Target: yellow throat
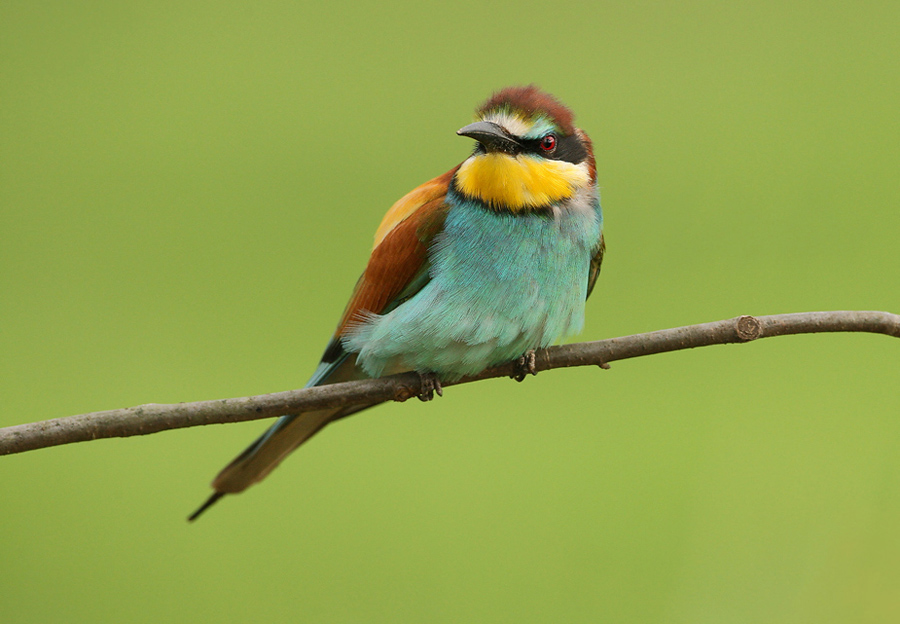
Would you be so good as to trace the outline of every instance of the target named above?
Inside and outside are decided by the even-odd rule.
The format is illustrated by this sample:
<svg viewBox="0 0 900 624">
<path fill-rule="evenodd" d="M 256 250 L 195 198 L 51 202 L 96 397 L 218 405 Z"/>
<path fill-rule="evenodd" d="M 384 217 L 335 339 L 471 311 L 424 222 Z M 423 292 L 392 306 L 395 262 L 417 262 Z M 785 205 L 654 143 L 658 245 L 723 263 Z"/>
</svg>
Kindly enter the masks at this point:
<svg viewBox="0 0 900 624">
<path fill-rule="evenodd" d="M 462 164 L 456 174 L 456 186 L 463 194 L 480 200 L 496 208 L 502 208 L 514 211 L 544 207 L 572 196 L 578 188 L 589 184 L 589 174 L 586 165 L 525 155 L 515 156 L 499 152 L 490 152 L 471 157 Z"/>
</svg>

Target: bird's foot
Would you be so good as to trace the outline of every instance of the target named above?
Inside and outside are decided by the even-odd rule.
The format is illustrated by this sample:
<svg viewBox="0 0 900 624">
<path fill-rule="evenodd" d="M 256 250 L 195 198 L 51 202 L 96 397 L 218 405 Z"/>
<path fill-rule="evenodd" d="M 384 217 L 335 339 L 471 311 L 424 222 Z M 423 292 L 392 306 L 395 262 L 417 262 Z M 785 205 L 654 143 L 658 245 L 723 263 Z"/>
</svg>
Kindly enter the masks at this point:
<svg viewBox="0 0 900 624">
<path fill-rule="evenodd" d="M 535 349 L 528 349 L 516 362 L 516 372 L 510 377 L 518 382 L 523 381 L 528 374 L 535 376 L 537 375 Z"/>
<path fill-rule="evenodd" d="M 420 393 L 416 396 L 423 402 L 431 401 L 434 397 L 435 392 L 439 396 L 443 396 L 443 391 L 441 383 L 438 377 L 435 373 L 423 373 L 419 372 L 418 374 L 420 378 Z"/>
</svg>

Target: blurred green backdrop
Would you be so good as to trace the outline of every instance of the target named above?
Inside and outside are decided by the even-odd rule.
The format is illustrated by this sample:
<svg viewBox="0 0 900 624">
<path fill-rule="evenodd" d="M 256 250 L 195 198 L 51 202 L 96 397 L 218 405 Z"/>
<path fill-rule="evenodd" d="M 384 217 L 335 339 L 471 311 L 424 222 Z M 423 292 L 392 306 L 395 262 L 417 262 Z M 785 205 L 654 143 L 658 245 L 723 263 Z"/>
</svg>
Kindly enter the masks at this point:
<svg viewBox="0 0 900 624">
<path fill-rule="evenodd" d="M 900 309 L 900 120 L 900 14 L 896 2 L 452 3 L 34 2 L 5 1 L 0 12 L 0 426 L 135 404 L 241 396 L 300 387 L 311 372 L 362 267 L 381 215 L 401 194 L 463 160 L 472 143 L 454 135 L 492 89 L 535 81 L 569 104 L 596 144 L 609 248 L 582 339 L 595 339 L 735 316 L 830 309 Z M 862 334 L 791 337 L 617 362 L 609 372 L 581 369 L 546 373 L 521 385 L 497 380 L 453 389 L 437 402 L 389 405 L 331 427 L 260 486 L 226 501 L 193 526 L 183 519 L 207 495 L 209 479 L 266 424 L 219 426 L 73 445 L 0 458 L 0 578 L 3 622 L 309 621 L 314 622 L 900 622 L 900 342 Z"/>
</svg>

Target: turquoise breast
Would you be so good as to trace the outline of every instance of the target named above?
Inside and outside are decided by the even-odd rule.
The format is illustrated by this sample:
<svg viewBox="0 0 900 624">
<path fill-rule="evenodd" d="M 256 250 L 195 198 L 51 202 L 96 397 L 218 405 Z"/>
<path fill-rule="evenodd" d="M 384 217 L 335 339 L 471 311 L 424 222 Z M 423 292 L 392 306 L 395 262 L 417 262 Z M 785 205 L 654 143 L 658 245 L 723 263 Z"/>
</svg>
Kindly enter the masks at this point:
<svg viewBox="0 0 900 624">
<path fill-rule="evenodd" d="M 385 315 L 372 315 L 350 332 L 344 342 L 346 350 L 359 353 L 357 361 L 372 377 L 408 370 L 437 373 L 443 380 L 452 380 L 519 357 L 529 349 L 545 347 L 582 329 L 590 260 L 600 236 L 602 218 L 597 202 L 579 209 L 561 208 L 551 213 L 514 214 L 494 212 L 449 194 L 450 206 L 443 231 L 436 236 L 430 251 L 431 279 L 416 295 Z"/>
</svg>

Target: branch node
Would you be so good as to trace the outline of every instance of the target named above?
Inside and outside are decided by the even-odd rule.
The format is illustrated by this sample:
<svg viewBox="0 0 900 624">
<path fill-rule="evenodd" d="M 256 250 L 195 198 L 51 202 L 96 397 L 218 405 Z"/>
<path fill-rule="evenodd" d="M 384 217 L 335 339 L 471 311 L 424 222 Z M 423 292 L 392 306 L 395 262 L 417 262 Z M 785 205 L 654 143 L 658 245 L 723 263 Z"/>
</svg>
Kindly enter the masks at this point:
<svg viewBox="0 0 900 624">
<path fill-rule="evenodd" d="M 396 402 L 404 402 L 413 397 L 419 394 L 411 388 L 405 385 L 399 384 L 395 386 L 393 397 L 392 396 L 392 400 Z"/>
<path fill-rule="evenodd" d="M 598 367 L 604 370 L 609 370 L 611 367 L 609 363 L 605 362 L 601 362 L 597 364 Z"/>
<path fill-rule="evenodd" d="M 761 322 L 755 317 L 747 315 L 744 315 L 739 317 L 736 324 L 736 332 L 739 339 L 744 342 L 752 341 L 760 337 L 762 332 Z"/>
</svg>

